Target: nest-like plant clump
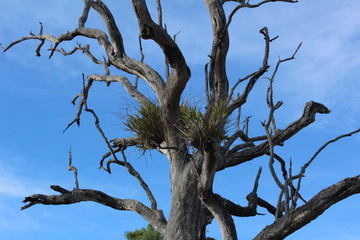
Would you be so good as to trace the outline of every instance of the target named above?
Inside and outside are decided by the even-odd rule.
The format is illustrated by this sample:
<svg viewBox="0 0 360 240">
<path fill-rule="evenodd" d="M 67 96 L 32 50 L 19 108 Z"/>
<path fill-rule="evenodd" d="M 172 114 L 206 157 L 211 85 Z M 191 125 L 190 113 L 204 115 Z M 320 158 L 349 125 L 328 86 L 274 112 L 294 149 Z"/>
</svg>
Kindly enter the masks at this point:
<svg viewBox="0 0 360 240">
<path fill-rule="evenodd" d="M 128 117 L 127 121 L 124 123 L 128 130 L 136 134 L 139 140 L 139 144 L 138 147 L 145 150 L 147 149 L 151 149 L 155 148 L 161 144 L 165 140 L 164 133 L 164 129 L 162 124 L 160 110 L 159 106 L 152 104 L 147 105 L 140 106 L 140 107 L 137 113 L 133 115 Z"/>
<path fill-rule="evenodd" d="M 191 106 L 188 102 L 181 104 L 180 109 L 180 118 L 176 125 L 180 132 L 182 137 L 191 145 L 196 148 L 202 149 L 205 142 L 211 139 L 217 142 L 226 139 L 227 127 L 229 121 L 229 117 L 225 101 L 221 101 L 214 105 L 209 113 L 204 115 L 197 106 Z M 148 149 L 152 149 L 158 147 L 164 140 L 164 130 L 161 118 L 160 107 L 155 104 L 149 104 L 151 105 L 141 106 L 136 114 L 129 116 L 125 124 L 128 130 L 136 134 L 139 140 L 139 144 L 138 147 L 145 150 Z"/>
<path fill-rule="evenodd" d="M 193 146 L 199 149 L 202 149 L 204 144 L 210 139 L 216 142 L 222 141 L 227 138 L 227 129 L 229 121 L 229 116 L 225 101 L 220 101 L 212 107 L 208 114 L 205 114 L 199 111 L 197 107 L 193 107 L 187 104 L 181 105 L 181 122 L 178 127 L 182 134 L 185 139 Z"/>
</svg>

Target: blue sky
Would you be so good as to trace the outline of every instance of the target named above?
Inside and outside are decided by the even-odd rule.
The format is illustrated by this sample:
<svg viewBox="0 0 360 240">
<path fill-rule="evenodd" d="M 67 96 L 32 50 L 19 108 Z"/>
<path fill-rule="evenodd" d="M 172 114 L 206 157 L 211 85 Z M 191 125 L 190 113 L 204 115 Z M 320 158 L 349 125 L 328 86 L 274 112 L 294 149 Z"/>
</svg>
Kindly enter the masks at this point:
<svg viewBox="0 0 360 240">
<path fill-rule="evenodd" d="M 75 187 L 72 173 L 67 171 L 68 152 L 70 145 L 73 150 L 73 162 L 79 171 L 80 187 L 97 189 L 120 198 L 133 198 L 146 201 L 146 196 L 124 169 L 114 167 L 112 176 L 98 169 L 98 161 L 106 150 L 106 146 L 93 126 L 91 115 L 83 114 L 81 128 L 73 127 L 63 134 L 63 130 L 75 115 L 76 108 L 69 103 L 82 87 L 81 74 L 103 73 L 101 69 L 79 53 L 66 58 L 56 53 L 49 61 L 45 45 L 40 59 L 35 56 L 36 42 L 26 42 L 0 55 L 0 99 L 1 105 L 0 134 L 0 239 L 8 240 L 33 239 L 124 239 L 122 232 L 145 226 L 146 222 L 134 213 L 116 211 L 94 203 L 85 203 L 63 206 L 44 206 L 38 205 L 24 211 L 19 210 L 25 196 L 36 193 L 53 194 L 49 185 L 56 184 L 69 189 Z M 282 65 L 275 83 L 275 99 L 284 101 L 284 106 L 277 112 L 279 128 L 284 127 L 300 116 L 305 102 L 312 100 L 322 102 L 332 110 L 331 115 L 317 116 L 317 122 L 300 133 L 283 147 L 276 149 L 286 159 L 293 159 L 295 169 L 299 167 L 325 142 L 343 133 L 359 128 L 360 120 L 360 1 L 350 0 L 343 3 L 334 0 L 322 1 L 300 0 L 298 4 L 270 4 L 257 9 L 246 9 L 237 15 L 230 30 L 232 36 L 228 64 L 229 79 L 233 82 L 258 68 L 263 54 L 263 40 L 258 30 L 267 25 L 272 36 L 281 35 L 272 45 L 271 60 L 274 66 L 279 56 L 289 57 L 299 43 L 304 42 L 295 60 Z M 183 97 L 200 102 L 203 98 L 203 70 L 211 44 L 211 29 L 206 9 L 202 1 L 186 0 L 176 0 L 163 4 L 165 22 L 171 35 L 178 33 L 177 40 L 194 74 Z M 0 0 L 2 8 L 0 16 L 0 42 L 5 46 L 12 41 L 39 30 L 39 21 L 44 23 L 44 32 L 56 35 L 75 28 L 82 9 L 82 1 L 26 0 L 7 1 Z M 302 186 L 304 197 L 308 199 L 322 189 L 346 177 L 359 174 L 360 136 L 354 136 L 329 146 L 309 168 Z M 360 235 L 360 196 L 354 196 L 336 205 L 310 224 L 287 239 L 348 240 L 358 239 Z M 133 111 L 132 103 L 120 87 L 114 84 L 109 88 L 99 84 L 93 87 L 89 103 L 101 117 L 101 122 L 109 138 L 130 136 L 121 125 L 126 111 Z M 140 151 L 127 151 L 128 158 L 149 184 L 161 207 L 168 214 L 170 195 L 167 160 L 155 153 L 143 155 Z M 241 204 L 246 204 L 245 196 L 251 190 L 254 177 L 259 166 L 266 166 L 266 159 L 260 159 L 220 173 L 216 178 L 215 191 Z M 123 35 L 128 55 L 139 59 L 136 21 L 129 1 L 106 1 L 113 10 Z M 244 110 L 244 115 L 251 115 L 251 129 L 254 135 L 261 130 L 260 123 L 267 115 L 265 104 L 266 80 L 262 80 L 249 99 L 249 104 Z M 239 239 L 250 239 L 265 226 L 274 221 L 271 215 L 236 219 Z M 145 60 L 161 72 L 163 68 L 163 59 L 159 57 L 160 51 L 152 42 L 144 41 Z M 275 203 L 278 191 L 265 169 L 260 182 L 259 194 Z M 79 42 L 92 44 L 92 51 L 101 58 L 102 52 L 95 42 L 79 38 Z M 92 13 L 89 26 L 102 27 L 98 16 Z M 210 235 L 221 240 L 219 231 L 215 224 L 208 230 Z M 68 50 L 77 43 L 62 45 Z M 235 5 L 228 3 L 229 9 Z M 151 96 L 149 90 L 144 93 Z"/>
</svg>

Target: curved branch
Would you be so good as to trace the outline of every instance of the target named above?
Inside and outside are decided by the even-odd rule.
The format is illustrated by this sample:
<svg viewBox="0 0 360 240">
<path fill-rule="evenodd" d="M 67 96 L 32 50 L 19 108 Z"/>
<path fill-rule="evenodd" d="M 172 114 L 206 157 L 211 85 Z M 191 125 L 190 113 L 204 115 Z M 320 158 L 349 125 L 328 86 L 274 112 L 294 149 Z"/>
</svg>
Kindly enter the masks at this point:
<svg viewBox="0 0 360 240">
<path fill-rule="evenodd" d="M 320 216 L 323 212 L 334 204 L 350 196 L 360 193 L 360 175 L 345 179 L 321 191 L 305 204 L 298 208 L 290 215 L 285 216 L 279 219 L 272 224 L 264 228 L 253 240 L 261 240 L 265 239 L 270 240 L 281 240 L 288 236 L 292 233 L 301 228 L 315 219 Z"/>
<path fill-rule="evenodd" d="M 231 201 L 221 197 L 221 196 L 217 195 L 218 198 L 222 200 L 224 206 L 231 215 L 240 217 L 244 217 L 255 216 L 259 213 L 257 213 L 257 208 L 258 202 L 262 202 L 258 200 L 257 192 L 260 176 L 262 171 L 261 167 L 256 176 L 253 189 L 251 193 L 247 195 L 248 205 L 247 207 L 243 207 L 239 205 L 232 202 Z"/>
<path fill-rule="evenodd" d="M 109 58 L 110 63 L 119 69 L 134 75 L 143 79 L 148 83 L 158 97 L 158 100 L 160 100 L 164 89 L 164 82 L 160 75 L 156 71 L 146 64 L 140 61 L 137 61 L 127 56 L 124 49 L 122 36 L 116 24 L 113 16 L 111 12 L 105 4 L 101 1 L 92 1 L 92 7 L 97 11 L 104 21 L 109 35 L 112 43 L 113 48 L 111 52 L 107 51 Z"/>
<path fill-rule="evenodd" d="M 116 42 L 112 43 L 109 39 L 107 34 L 101 30 L 81 27 L 74 29 L 73 31 L 62 34 L 57 37 L 47 34 L 42 34 L 42 24 L 40 32 L 39 36 L 30 33 L 30 36 L 24 37 L 9 44 L 4 50 L 4 52 L 6 51 L 15 45 L 28 40 L 40 40 L 40 43 L 36 50 L 36 55 L 40 57 L 40 50 L 46 40 L 52 42 L 55 46 L 51 48 L 50 59 L 56 50 L 60 52 L 57 48 L 61 42 L 70 41 L 79 36 L 83 36 L 87 38 L 96 39 L 103 48 L 104 48 L 108 58 L 108 64 L 128 73 L 135 75 L 145 80 L 153 90 L 157 96 L 159 101 L 161 98 L 165 87 L 165 83 L 159 74 L 147 64 L 141 62 L 126 56 L 122 44 L 121 35 L 116 26 L 110 11 L 99 1 L 95 2 L 92 2 L 93 6 L 100 14 L 103 18 L 107 26 L 111 40 Z"/>
<path fill-rule="evenodd" d="M 90 51 L 90 46 L 89 44 L 85 44 L 83 47 L 80 43 L 77 44 L 79 45 L 71 50 L 72 51 L 66 52 L 62 47 L 61 49 L 51 48 L 48 50 L 53 50 L 60 53 L 65 56 L 71 55 L 80 50 L 87 55 L 90 59 L 90 60 L 96 64 L 101 65 L 104 69 L 105 74 L 108 75 L 110 74 L 109 65 L 105 58 L 104 61 L 102 61 L 96 58 Z"/>
<path fill-rule="evenodd" d="M 118 210 L 133 211 L 139 214 L 151 224 L 158 232 L 159 230 L 162 234 L 165 230 L 166 224 L 166 220 L 161 210 L 150 209 L 142 203 L 138 201 L 130 199 L 121 199 L 110 196 L 100 191 L 87 189 L 75 189 L 71 191 L 65 189 L 61 187 L 56 185 L 52 185 L 51 188 L 53 190 L 61 193 L 61 195 L 50 195 L 36 194 L 29 196 L 24 199 L 23 203 L 27 204 L 20 209 L 23 210 L 37 204 L 50 205 L 64 205 L 77 203 L 87 201 L 93 201 L 112 208 Z"/>
<path fill-rule="evenodd" d="M 112 56 L 117 56 L 122 57 L 125 53 L 122 36 L 117 26 L 114 18 L 111 12 L 105 4 L 101 1 L 91 1 L 91 4 L 92 8 L 96 10 L 103 19 L 105 23 L 106 27 L 112 43 L 113 49 Z"/>
<path fill-rule="evenodd" d="M 145 0 L 133 0 L 132 2 L 137 17 L 140 30 L 140 34 L 143 39 L 151 39 L 155 41 L 163 51 L 166 58 L 172 69 L 172 72 L 167 81 L 166 86 L 165 99 L 163 100 L 164 104 L 168 106 L 169 108 L 171 104 L 175 111 L 180 99 L 180 97 L 191 75 L 190 70 L 186 63 L 185 59 L 179 47 L 172 38 L 162 26 L 155 23 L 152 19 L 148 10 Z"/>
<path fill-rule="evenodd" d="M 124 159 L 124 161 L 114 160 L 109 160 L 107 163 L 107 168 L 110 172 L 110 165 L 111 163 L 115 163 L 120 165 L 126 167 L 129 173 L 130 174 L 135 177 L 145 192 L 151 204 L 151 208 L 154 210 L 158 209 L 157 208 L 157 202 L 150 189 L 146 183 L 140 175 L 135 169 L 128 161 L 127 163 L 126 157 L 123 150 L 121 151 Z"/>
<path fill-rule="evenodd" d="M 222 239 L 233 240 L 237 240 L 236 228 L 230 212 L 231 210 L 235 214 L 242 215 L 240 214 L 245 214 L 245 209 L 235 204 L 230 201 L 224 199 L 220 196 L 213 193 L 213 183 L 218 163 L 217 152 L 215 147 L 215 143 L 211 140 L 207 141 L 204 153 L 204 159 L 202 165 L 201 172 L 199 176 L 198 185 L 199 196 L 202 202 L 205 206 L 216 219 L 221 229 Z"/>
<path fill-rule="evenodd" d="M 221 0 L 205 0 L 205 3 L 208 9 L 211 18 L 213 33 L 213 38 L 214 36 L 210 58 L 209 80 L 210 96 L 210 103 L 212 104 L 220 99 L 226 99 L 228 95 L 228 91 L 229 85 L 227 76 L 226 71 L 226 60 L 227 54 L 229 47 L 229 36 L 228 31 L 226 27 L 226 18 L 224 10 L 222 5 Z"/>
<path fill-rule="evenodd" d="M 245 104 L 250 93 L 258 79 L 265 74 L 270 66 L 266 65 L 262 67 L 259 70 L 244 78 L 245 79 L 244 80 L 250 77 L 250 79 L 247 84 L 242 94 L 229 105 L 228 109 L 230 114 L 236 109 L 240 107 L 244 104 Z M 243 79 L 240 79 L 239 82 L 243 80 Z"/>
<path fill-rule="evenodd" d="M 79 36 L 82 36 L 93 39 L 97 39 L 100 45 L 103 46 L 106 51 L 107 52 L 111 52 L 112 48 L 111 44 L 106 34 L 102 31 L 98 29 L 84 28 L 77 28 L 70 32 L 65 33 L 60 35 L 57 37 L 47 34 L 32 35 L 25 37 L 22 38 L 9 44 L 4 50 L 4 52 L 6 51 L 15 45 L 16 45 L 24 41 L 31 40 L 40 40 L 42 45 L 38 45 L 42 47 L 43 41 L 47 40 L 53 43 L 54 43 L 55 46 L 51 49 L 51 54 L 50 52 L 49 58 L 51 58 L 55 51 L 58 45 L 62 42 L 66 41 L 70 41 Z M 39 47 L 38 47 L 36 52 L 40 51 Z"/>
<path fill-rule="evenodd" d="M 93 74 L 87 77 L 90 79 L 96 81 L 101 81 L 106 82 L 107 86 L 108 85 L 112 82 L 118 82 L 122 85 L 129 95 L 133 97 L 136 101 L 142 105 L 147 105 L 151 104 L 151 101 L 135 88 L 131 83 L 125 76 L 119 75 L 105 75 Z"/>
<path fill-rule="evenodd" d="M 257 71 L 249 75 L 244 78 L 238 80 L 236 84 L 231 88 L 229 98 L 228 96 L 228 101 L 229 103 L 235 90 L 238 85 L 242 82 L 250 78 L 242 94 L 228 106 L 230 115 L 235 109 L 236 109 L 240 107 L 244 104 L 245 104 L 250 93 L 258 79 L 266 73 L 270 66 L 268 64 L 268 60 L 270 52 L 270 44 L 276 37 L 272 39 L 271 40 L 268 31 L 269 30 L 265 27 L 260 30 L 260 34 L 264 35 L 265 43 L 265 48 L 262 67 Z"/>
<path fill-rule="evenodd" d="M 223 0 L 224 4 L 226 2 L 235 2 L 242 3 L 233 10 L 237 9 L 237 10 L 241 8 L 255 8 L 267 3 L 274 2 L 283 2 L 292 3 L 296 3 L 299 1 L 295 0 L 265 0 L 256 4 L 250 4 L 249 1 L 239 0 Z"/>
<path fill-rule="evenodd" d="M 85 27 L 85 24 L 88 18 L 88 16 L 91 6 L 92 1 L 90 0 L 83 0 L 84 2 L 84 8 L 82 14 L 79 18 L 78 23 L 79 28 L 81 27 Z"/>
<path fill-rule="evenodd" d="M 327 107 L 322 104 L 315 102 L 311 101 L 306 104 L 304 110 L 303 115 L 297 120 L 289 125 L 286 129 L 282 130 L 278 130 L 276 134 L 273 137 L 272 141 L 274 145 L 280 145 L 284 142 L 289 139 L 301 130 L 309 125 L 315 121 L 315 115 L 318 113 L 323 114 L 327 114 L 331 112 Z M 262 143 L 253 147 L 248 148 L 240 152 L 235 153 L 225 158 L 221 165 L 219 166 L 218 171 L 222 170 L 228 167 L 230 167 L 246 162 L 263 155 L 269 153 L 269 143 L 270 142 L 266 141 Z"/>
<path fill-rule="evenodd" d="M 357 130 L 344 134 L 341 135 L 331 140 L 330 140 L 321 146 L 311 158 L 302 166 L 300 171 L 298 175 L 300 177 L 298 181 L 296 189 L 294 189 L 294 198 L 293 200 L 295 204 L 300 197 L 302 199 L 301 195 L 299 193 L 301 185 L 301 181 L 303 177 L 304 175 L 305 177 L 305 172 L 307 168 L 322 151 L 323 150 L 330 144 L 335 142 L 345 137 L 349 137 L 352 136 L 352 135 L 360 132 L 360 129 L 357 129 Z"/>
<path fill-rule="evenodd" d="M 126 138 L 117 138 L 110 141 L 113 145 L 113 147 L 117 147 L 123 150 L 130 146 L 135 146 L 139 144 L 139 140 L 138 137 L 130 137 Z"/>
</svg>

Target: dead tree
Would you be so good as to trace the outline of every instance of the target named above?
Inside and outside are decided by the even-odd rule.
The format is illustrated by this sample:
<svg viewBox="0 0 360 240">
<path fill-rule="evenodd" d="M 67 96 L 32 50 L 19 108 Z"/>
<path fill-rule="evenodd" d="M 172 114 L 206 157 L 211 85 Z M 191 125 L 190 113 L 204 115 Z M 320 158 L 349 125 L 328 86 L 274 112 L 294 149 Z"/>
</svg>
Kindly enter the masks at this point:
<svg viewBox="0 0 360 240">
<path fill-rule="evenodd" d="M 29 40 L 36 40 L 40 42 L 36 50 L 36 55 L 40 56 L 43 45 L 47 42 L 51 43 L 49 58 L 58 53 L 67 56 L 81 50 L 94 63 L 103 66 L 105 74 L 93 74 L 83 78 L 84 84 L 82 91 L 74 98 L 74 103 L 78 100 L 78 109 L 74 119 L 68 127 L 75 123 L 79 124 L 81 115 L 84 111 L 90 113 L 95 119 L 96 127 L 103 138 L 108 150 L 100 162 L 101 168 L 111 173 L 111 166 L 115 164 L 125 167 L 131 175 L 136 178 L 152 203 L 148 206 L 136 200 L 115 198 L 97 190 L 81 189 L 76 178 L 76 187 L 71 191 L 56 185 L 50 186 L 59 195 L 50 195 L 35 194 L 25 198 L 22 210 L 37 204 L 52 205 L 60 205 L 76 203 L 84 201 L 94 201 L 117 210 L 130 210 L 139 214 L 168 240 L 205 239 L 206 226 L 215 218 L 219 225 L 224 240 L 236 240 L 238 235 L 232 217 L 245 217 L 258 215 L 257 207 L 265 208 L 269 213 L 274 215 L 274 223 L 266 227 L 252 239 L 259 240 L 281 240 L 301 228 L 317 217 L 334 204 L 350 196 L 360 192 L 360 175 L 345 179 L 323 190 L 306 202 L 302 202 L 301 189 L 301 181 L 307 168 L 321 151 L 329 144 L 341 138 L 357 133 L 360 129 L 340 136 L 328 142 L 296 173 L 291 168 L 291 164 L 283 159 L 275 151 L 275 146 L 281 146 L 300 131 L 314 122 L 316 114 L 329 114 L 329 109 L 322 104 L 312 101 L 306 103 L 301 117 L 282 129 L 277 129 L 274 114 L 281 106 L 283 102 L 274 102 L 273 91 L 274 78 L 281 64 L 294 59 L 301 45 L 296 48 L 293 55 L 279 60 L 270 74 L 266 75 L 270 67 L 269 58 L 271 44 L 277 37 L 271 37 L 266 27 L 261 29 L 259 36 L 264 38 L 264 53 L 262 63 L 257 70 L 235 81 L 229 81 L 226 69 L 226 60 L 229 47 L 229 27 L 235 14 L 244 8 L 256 8 L 271 2 L 295 3 L 297 0 L 264 0 L 257 3 L 241 0 L 204 0 L 212 22 L 213 40 L 209 60 L 205 67 L 205 91 L 203 95 L 207 106 L 193 106 L 189 103 L 181 101 L 181 96 L 191 77 L 191 71 L 174 37 L 170 36 L 163 22 L 160 0 L 156 0 L 157 12 L 157 21 L 150 13 L 145 0 L 132 0 L 133 9 L 138 22 L 140 38 L 154 41 L 162 51 L 166 61 L 166 76 L 162 76 L 150 65 L 127 55 L 125 49 L 121 32 L 110 9 L 100 0 L 84 0 L 84 8 L 77 27 L 58 36 L 54 36 L 44 33 L 42 24 L 38 35 L 33 33 L 9 44 L 4 50 L 5 52 L 19 43 Z M 213 192 L 213 181 L 216 173 L 255 159 L 263 156 L 268 156 L 268 167 L 279 190 L 278 202 L 272 204 L 260 196 L 258 190 L 261 168 L 255 178 L 253 189 L 247 196 L 248 206 L 242 206 Z M 95 111 L 88 106 L 89 91 L 95 82 L 102 82 L 108 85 L 118 82 L 139 104 L 139 112 L 127 119 L 126 127 L 134 133 L 133 137 L 109 140 L 101 128 L 100 121 Z M 166 157 L 170 166 L 171 189 L 172 195 L 170 216 L 164 216 L 163 211 L 158 208 L 156 200 L 149 187 L 127 159 L 126 150 L 131 147 L 137 147 L 148 150 L 158 151 Z M 248 123 L 240 124 L 240 111 L 247 101 L 249 95 L 260 78 L 268 78 L 269 85 L 266 97 L 269 112 L 267 120 L 261 123 L 264 133 L 259 136 L 254 136 L 249 132 Z M 78 44 L 72 51 L 66 51 L 60 46 L 64 42 L 73 41 L 79 36 L 91 39 L 95 39 L 104 50 L 106 55 L 103 60 L 96 58 L 90 50 L 90 46 Z M 89 11 L 94 11 L 101 16 L 107 29 L 96 29 L 86 27 Z M 139 80 L 144 81 L 153 92 L 157 100 L 152 100 L 136 87 Z M 136 80 L 132 80 L 123 75 L 111 75 L 110 69 L 120 70 L 135 76 Z M 231 2 L 238 4 L 231 12 L 226 13 L 223 6 Z M 237 121 L 237 127 L 231 131 L 227 128 L 229 121 Z M 72 165 L 70 152 L 69 169 L 77 176 L 77 169 Z M 275 162 L 279 163 L 281 167 L 277 169 Z"/>
</svg>

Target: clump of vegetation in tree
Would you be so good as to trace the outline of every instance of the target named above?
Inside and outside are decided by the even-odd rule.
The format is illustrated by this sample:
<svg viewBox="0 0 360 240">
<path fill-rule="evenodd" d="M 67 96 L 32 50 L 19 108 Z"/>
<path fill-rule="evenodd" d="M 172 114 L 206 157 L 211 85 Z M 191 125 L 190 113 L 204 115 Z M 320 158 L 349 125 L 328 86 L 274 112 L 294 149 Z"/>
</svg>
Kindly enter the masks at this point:
<svg viewBox="0 0 360 240">
<path fill-rule="evenodd" d="M 130 115 L 125 123 L 124 123 L 128 130 L 132 132 L 137 136 L 138 140 L 138 147 L 145 150 L 155 148 L 161 144 L 165 140 L 165 135 L 163 126 L 161 118 L 160 109 L 156 104 L 149 104 L 145 105 L 141 105 L 137 113 Z"/>
<path fill-rule="evenodd" d="M 220 142 L 226 139 L 227 129 L 229 121 L 229 113 L 225 102 L 222 98 L 221 100 L 205 113 L 200 112 L 197 107 L 190 106 L 189 104 L 185 104 L 181 106 L 181 119 L 179 124 L 177 125 L 184 139 L 185 139 L 193 146 L 199 149 L 203 149 L 207 141 L 212 140 L 210 141 Z"/>
<path fill-rule="evenodd" d="M 182 138 L 192 146 L 198 149 L 202 149 L 208 140 L 221 141 L 226 139 L 227 128 L 229 121 L 229 116 L 225 101 L 221 100 L 212 107 L 207 113 L 203 113 L 197 106 L 191 106 L 188 101 L 180 105 L 180 117 L 178 121 L 175 125 L 180 131 L 180 137 Z M 157 104 L 153 104 L 141 105 L 137 112 L 129 116 L 124 124 L 138 139 L 138 147 L 144 150 L 153 149 L 160 146 L 160 145 L 165 139 L 164 126 L 162 122 L 160 108 Z"/>
</svg>

